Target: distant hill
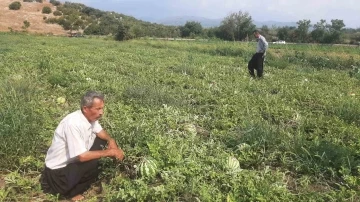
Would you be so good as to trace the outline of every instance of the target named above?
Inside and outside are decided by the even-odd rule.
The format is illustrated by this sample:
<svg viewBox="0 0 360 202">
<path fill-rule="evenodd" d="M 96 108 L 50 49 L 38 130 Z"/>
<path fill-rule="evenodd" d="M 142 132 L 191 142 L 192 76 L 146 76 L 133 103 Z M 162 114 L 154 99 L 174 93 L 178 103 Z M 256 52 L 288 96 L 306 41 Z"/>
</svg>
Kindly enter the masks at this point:
<svg viewBox="0 0 360 202">
<path fill-rule="evenodd" d="M 295 22 L 287 22 L 271 21 L 254 21 L 254 24 L 258 27 L 263 27 L 261 26 L 265 25 L 269 27 L 274 26 L 279 27 L 283 27 L 287 26 L 292 27 L 297 27 L 297 23 Z"/>
<path fill-rule="evenodd" d="M 202 17 L 192 16 L 180 16 L 176 17 L 172 17 L 161 19 L 153 19 L 145 17 L 141 19 L 161 24 L 167 25 L 180 26 L 184 25 L 187 21 L 194 21 L 199 22 L 201 23 L 203 27 L 216 27 L 220 25 L 223 19 L 211 19 Z M 296 22 L 289 22 L 269 21 L 254 21 L 254 24 L 258 27 L 263 27 L 261 26 L 266 25 L 269 27 L 274 26 L 278 27 L 291 26 L 297 26 Z"/>
<path fill-rule="evenodd" d="M 42 33 L 44 34 L 51 33 L 55 35 L 65 35 L 66 31 L 58 24 L 51 24 L 45 23 L 44 18 L 54 17 L 53 14 L 43 14 L 41 9 L 45 6 L 50 7 L 53 11 L 57 8 L 50 3 L 45 1 L 43 3 L 33 2 L 26 2 L 20 1 L 21 5 L 20 10 L 10 10 L 9 7 L 10 4 L 16 0 L 0 0 L 0 31 L 9 31 L 11 30 L 16 31 L 20 31 L 25 30 L 21 27 L 25 24 L 23 23 L 26 19 L 29 23 L 30 21 L 30 25 L 27 29 L 28 32 L 37 33 Z"/>
<path fill-rule="evenodd" d="M 90 7 L 80 3 L 74 3 L 68 2 L 62 3 L 56 0 L 43 0 L 43 3 L 39 3 L 34 0 L 31 2 L 24 2 L 20 0 L 0 0 L 0 27 L 0 31 L 23 31 L 25 30 L 30 33 L 42 33 L 46 34 L 50 33 L 56 35 L 67 35 L 71 32 L 79 32 L 88 35 L 115 35 L 118 33 L 119 27 L 122 27 L 123 38 L 128 39 L 147 36 L 160 37 L 179 37 L 179 32 L 177 26 L 169 26 L 143 21 L 130 16 L 114 12 L 104 11 Z M 20 1 L 22 7 L 18 10 L 10 10 L 9 5 L 16 1 Z M 43 15 L 42 10 L 46 6 L 51 8 L 52 13 Z M 31 23 L 30 25 L 26 30 L 23 26 L 25 20 Z"/>
<path fill-rule="evenodd" d="M 203 27 L 214 27 L 219 26 L 222 20 L 223 19 L 211 19 L 202 17 L 190 16 L 181 16 L 177 17 L 171 17 L 163 19 L 153 20 L 152 21 L 156 23 L 167 25 L 179 26 L 183 26 L 187 21 L 193 21 L 200 22 Z M 146 18 L 143 19 L 146 20 Z"/>
</svg>

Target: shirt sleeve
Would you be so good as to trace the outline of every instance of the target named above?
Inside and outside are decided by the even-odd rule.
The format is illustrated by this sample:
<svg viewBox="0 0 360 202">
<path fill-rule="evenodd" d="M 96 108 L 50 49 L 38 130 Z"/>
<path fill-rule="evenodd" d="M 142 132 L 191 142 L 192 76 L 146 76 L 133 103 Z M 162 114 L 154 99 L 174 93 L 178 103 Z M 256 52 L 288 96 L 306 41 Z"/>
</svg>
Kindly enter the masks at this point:
<svg viewBox="0 0 360 202">
<path fill-rule="evenodd" d="M 263 38 L 260 38 L 261 41 L 263 45 L 262 49 L 264 49 L 261 51 L 265 52 L 268 48 L 268 43 L 265 38 L 261 37 Z"/>
<path fill-rule="evenodd" d="M 69 153 L 69 157 L 72 158 L 73 158 L 87 151 L 85 143 L 84 138 L 82 135 L 78 126 L 71 124 L 67 126 L 64 132 L 65 132 L 67 147 Z"/>
<path fill-rule="evenodd" d="M 94 124 L 93 128 L 93 132 L 97 134 L 98 133 L 102 130 L 103 130 L 103 129 L 99 122 L 97 121 L 95 121 Z"/>
</svg>

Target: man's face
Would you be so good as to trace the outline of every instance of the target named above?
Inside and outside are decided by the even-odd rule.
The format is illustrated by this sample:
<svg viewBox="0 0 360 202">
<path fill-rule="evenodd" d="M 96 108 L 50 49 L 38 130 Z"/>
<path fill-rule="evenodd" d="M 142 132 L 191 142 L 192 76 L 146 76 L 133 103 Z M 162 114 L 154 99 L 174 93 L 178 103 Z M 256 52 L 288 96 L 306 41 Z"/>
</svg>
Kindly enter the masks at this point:
<svg viewBox="0 0 360 202">
<path fill-rule="evenodd" d="M 255 38 L 259 38 L 259 36 L 260 34 L 255 32 L 254 34 Z"/>
<path fill-rule="evenodd" d="M 93 103 L 94 104 L 90 107 L 88 107 L 84 106 L 82 111 L 83 111 L 84 116 L 88 119 L 89 122 L 93 122 L 101 118 L 103 114 L 104 105 L 104 101 L 100 99 L 96 98 L 94 98 Z"/>
</svg>

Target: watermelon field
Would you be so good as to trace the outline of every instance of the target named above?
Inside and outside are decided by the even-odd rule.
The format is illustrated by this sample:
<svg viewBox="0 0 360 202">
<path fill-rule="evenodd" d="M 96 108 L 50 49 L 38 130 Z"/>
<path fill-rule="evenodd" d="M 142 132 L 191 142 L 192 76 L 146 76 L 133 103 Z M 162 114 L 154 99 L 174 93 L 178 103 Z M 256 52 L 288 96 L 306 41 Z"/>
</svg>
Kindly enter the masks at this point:
<svg viewBox="0 0 360 202">
<path fill-rule="evenodd" d="M 116 162 L 111 159 L 101 159 L 101 182 L 103 190 L 99 195 L 91 191 L 85 193 L 85 201 L 258 201 L 360 201 L 360 47 L 314 45 L 284 45 L 270 44 L 265 63 L 265 74 L 263 79 L 250 79 L 246 67 L 256 47 L 255 43 L 211 41 L 165 41 L 145 39 L 120 42 L 107 38 L 86 37 L 74 38 L 20 34 L 0 33 L 0 201 L 64 201 L 57 196 L 48 195 L 41 192 L 39 181 L 40 173 L 44 166 L 44 159 L 55 129 L 62 118 L 69 113 L 78 109 L 81 96 L 88 90 L 96 90 L 105 93 L 105 113 L 100 122 L 123 150 L 126 156 L 123 162 Z"/>
</svg>

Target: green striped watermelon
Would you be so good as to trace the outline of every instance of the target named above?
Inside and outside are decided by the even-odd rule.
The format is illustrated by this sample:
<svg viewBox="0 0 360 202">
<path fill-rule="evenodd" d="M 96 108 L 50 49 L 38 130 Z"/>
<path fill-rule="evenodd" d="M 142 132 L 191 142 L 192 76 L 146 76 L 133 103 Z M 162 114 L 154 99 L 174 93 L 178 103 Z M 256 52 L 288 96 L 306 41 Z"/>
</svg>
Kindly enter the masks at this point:
<svg viewBox="0 0 360 202">
<path fill-rule="evenodd" d="M 189 124 L 185 124 L 184 126 L 184 130 L 190 134 L 194 136 L 197 134 L 196 126 L 193 124 L 187 123 Z"/>
<path fill-rule="evenodd" d="M 137 170 L 141 177 L 153 177 L 157 172 L 157 167 L 156 163 L 153 159 L 148 157 L 144 157 L 142 161 L 140 163 L 138 167 L 137 165 Z"/>
<path fill-rule="evenodd" d="M 232 171 L 230 172 L 236 171 L 240 169 L 240 164 L 238 160 L 234 157 L 230 156 L 231 157 L 228 157 L 226 164 L 226 168 L 230 171 Z"/>
</svg>

